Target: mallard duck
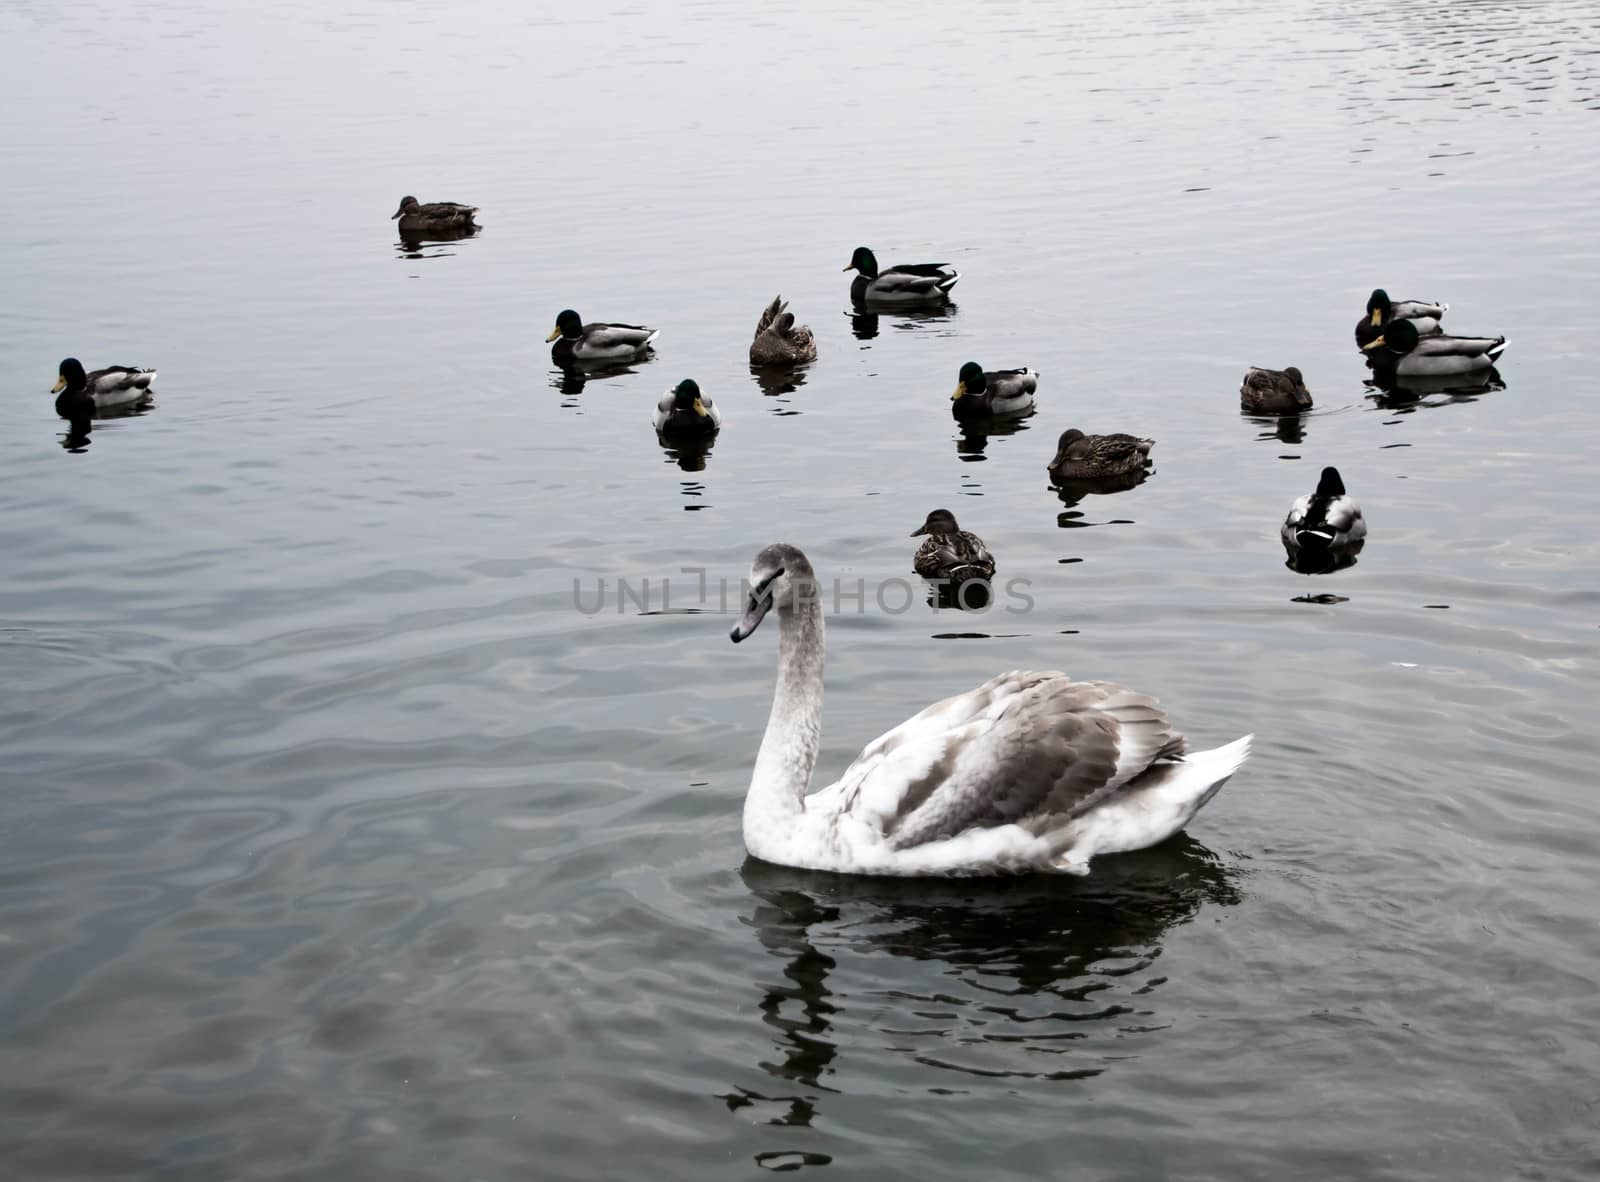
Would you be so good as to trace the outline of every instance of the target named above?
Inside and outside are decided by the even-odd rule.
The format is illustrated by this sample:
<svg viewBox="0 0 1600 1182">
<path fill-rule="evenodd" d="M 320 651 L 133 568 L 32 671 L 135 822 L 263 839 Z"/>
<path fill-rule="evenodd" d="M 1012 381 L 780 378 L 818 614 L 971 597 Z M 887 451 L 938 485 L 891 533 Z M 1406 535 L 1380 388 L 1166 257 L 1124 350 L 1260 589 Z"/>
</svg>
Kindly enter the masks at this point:
<svg viewBox="0 0 1600 1182">
<path fill-rule="evenodd" d="M 157 375 L 155 370 L 136 367 L 112 366 L 86 373 L 81 363 L 75 357 L 63 359 L 58 368 L 58 378 L 51 391 L 56 394 L 55 409 L 59 416 L 75 423 L 83 422 L 92 417 L 95 411 L 134 405 L 150 397 L 150 385 Z"/>
<path fill-rule="evenodd" d="M 1027 368 L 986 372 L 977 362 L 967 362 L 960 368 L 957 385 L 951 395 L 953 416 L 959 421 L 966 422 L 1015 417 L 1027 414 L 1034 408 L 1034 395 L 1037 388 L 1038 374 Z"/>
<path fill-rule="evenodd" d="M 1208 751 L 1191 753 L 1154 698 L 1105 682 L 1078 682 L 1056 671 L 1004 673 L 963 694 L 935 703 L 868 745 L 835 784 L 806 795 L 821 742 L 824 651 L 823 599 L 812 566 L 798 547 L 779 543 L 762 548 L 751 567 L 749 599 L 729 638 L 737 644 L 751 635 L 771 610 L 779 617 L 778 674 L 773 703 L 743 809 L 743 835 L 749 854 L 771 863 L 840 873 L 939 876 L 1050 872 L 1085 875 L 1094 856 L 1151 847 L 1181 830 L 1248 757 L 1251 736 Z"/>
<path fill-rule="evenodd" d="M 975 579 L 991 580 L 996 568 L 994 559 L 981 539 L 975 534 L 962 530 L 951 512 L 944 509 L 936 509 L 928 514 L 923 525 L 911 533 L 911 537 L 927 536 L 914 555 L 913 569 L 927 579 L 942 579 L 956 585 Z"/>
<path fill-rule="evenodd" d="M 1102 435 L 1087 435 L 1075 428 L 1063 432 L 1059 439 L 1057 452 L 1047 469 L 1054 480 L 1091 480 L 1121 476 L 1144 471 L 1154 440 L 1121 433 Z"/>
<path fill-rule="evenodd" d="M 1398 319 L 1411 319 L 1419 334 L 1426 335 L 1440 332 L 1440 320 L 1448 308 L 1448 303 L 1410 300 L 1392 302 L 1384 289 L 1374 289 L 1367 304 L 1367 314 L 1356 324 L 1355 337 L 1358 346 L 1364 346 L 1381 334 L 1385 326 Z"/>
<path fill-rule="evenodd" d="M 452 202 L 420 203 L 416 197 L 408 195 L 401 199 L 399 207 L 390 219 L 399 221 L 399 230 L 403 233 L 419 233 L 431 231 L 465 231 L 477 229 L 473 216 L 477 211 L 477 207 Z"/>
<path fill-rule="evenodd" d="M 668 438 L 682 438 L 705 437 L 715 434 L 721 426 L 721 415 L 709 398 L 703 397 L 696 382 L 686 378 L 662 396 L 653 415 L 653 424 L 658 434 Z"/>
<path fill-rule="evenodd" d="M 897 264 L 881 272 L 873 252 L 865 247 L 857 247 L 844 271 L 856 270 L 858 274 L 851 285 L 851 299 L 858 303 L 869 301 L 884 304 L 918 305 L 939 303 L 948 299 L 950 290 L 960 277 L 958 272 L 948 264 Z"/>
<path fill-rule="evenodd" d="M 1505 337 L 1463 337 L 1440 334 L 1422 336 L 1418 332 L 1412 320 L 1402 319 L 1389 324 L 1381 335 L 1363 346 L 1370 366 L 1380 378 L 1405 377 L 1433 377 L 1468 373 L 1491 368 L 1509 344 Z"/>
<path fill-rule="evenodd" d="M 1348 495 L 1337 469 L 1330 466 L 1323 469 L 1315 491 L 1297 498 L 1281 526 L 1280 536 L 1291 557 L 1300 550 L 1325 551 L 1360 542 L 1367 535 L 1367 526 L 1359 505 Z"/>
<path fill-rule="evenodd" d="M 641 326 L 595 322 L 585 324 L 574 310 L 566 309 L 558 315 L 555 327 L 547 338 L 547 342 L 555 342 L 551 355 L 556 364 L 589 363 L 617 363 L 640 359 L 651 351 L 659 330 Z"/>
<path fill-rule="evenodd" d="M 757 366 L 773 366 L 797 364 L 816 360 L 817 352 L 814 337 L 809 327 L 796 325 L 795 318 L 779 294 L 762 312 L 749 353 L 750 364 Z"/>
<path fill-rule="evenodd" d="M 1291 366 L 1282 371 L 1253 367 L 1246 371 L 1240 390 L 1241 410 L 1269 414 L 1295 413 L 1309 409 L 1313 405 L 1311 395 L 1305 386 L 1300 369 Z"/>
</svg>

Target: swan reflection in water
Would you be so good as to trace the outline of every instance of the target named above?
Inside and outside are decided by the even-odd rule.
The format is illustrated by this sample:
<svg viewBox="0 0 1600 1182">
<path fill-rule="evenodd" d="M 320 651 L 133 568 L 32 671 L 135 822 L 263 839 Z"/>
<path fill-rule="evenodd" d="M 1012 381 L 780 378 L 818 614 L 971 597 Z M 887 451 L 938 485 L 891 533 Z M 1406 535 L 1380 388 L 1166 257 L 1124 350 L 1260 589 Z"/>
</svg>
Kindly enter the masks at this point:
<svg viewBox="0 0 1600 1182">
<path fill-rule="evenodd" d="M 961 1087 L 960 1077 L 1088 1079 L 1137 1052 L 1136 1038 L 1160 1008 L 1156 989 L 1172 970 L 1153 971 L 1168 932 L 1194 919 L 1204 907 L 1239 903 L 1237 871 L 1183 833 L 1155 848 L 1101 859 L 1088 879 L 1045 876 L 955 879 L 857 877 L 795 870 L 747 858 L 740 873 L 752 896 L 744 921 L 773 958 L 772 970 L 754 982 L 760 1019 L 771 1031 L 773 1056 L 758 1063 L 771 1085 L 734 1087 L 719 1097 L 733 1110 L 749 1109 L 769 1125 L 809 1126 L 830 1095 L 838 1095 L 835 1061 L 880 1054 L 903 1056 L 932 1070 L 929 1088 Z"/>
</svg>

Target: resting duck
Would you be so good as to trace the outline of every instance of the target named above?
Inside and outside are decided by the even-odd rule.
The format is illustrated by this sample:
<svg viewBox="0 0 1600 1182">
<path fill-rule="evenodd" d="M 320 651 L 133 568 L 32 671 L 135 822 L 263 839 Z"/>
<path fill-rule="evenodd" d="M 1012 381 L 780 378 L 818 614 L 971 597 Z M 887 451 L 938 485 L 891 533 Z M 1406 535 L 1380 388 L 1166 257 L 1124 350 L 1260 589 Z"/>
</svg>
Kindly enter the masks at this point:
<svg viewBox="0 0 1600 1182">
<path fill-rule="evenodd" d="M 755 366 L 792 365 L 816 360 L 817 350 L 813 334 L 809 327 L 795 325 L 795 318 L 780 295 L 767 306 L 761 315 L 749 353 L 750 363 Z"/>
<path fill-rule="evenodd" d="M 1271 414 L 1295 413 L 1309 409 L 1312 405 L 1312 398 L 1304 383 L 1301 371 L 1292 366 L 1282 371 L 1253 367 L 1246 371 L 1240 390 L 1241 409 L 1248 412 Z"/>
<path fill-rule="evenodd" d="M 1047 469 L 1053 479 L 1082 481 L 1124 476 L 1143 472 L 1154 444 L 1153 440 L 1120 433 L 1101 435 L 1086 435 L 1076 428 L 1065 431 L 1059 438 L 1057 452 Z"/>
<path fill-rule="evenodd" d="M 653 415 L 653 424 L 658 434 L 669 439 L 704 438 L 715 434 L 721 426 L 721 415 L 709 398 L 703 397 L 696 382 L 686 378 L 661 397 Z"/>
<path fill-rule="evenodd" d="M 929 513 L 923 525 L 911 533 L 911 537 L 927 536 L 914 555 L 913 568 L 921 576 L 931 579 L 942 579 L 956 585 L 975 579 L 992 580 L 996 567 L 994 559 L 981 539 L 975 534 L 961 530 L 953 514 L 949 510 L 938 509 Z"/>
<path fill-rule="evenodd" d="M 1399 319 L 1411 319 L 1420 336 L 1441 332 L 1440 320 L 1449 307 L 1446 303 L 1413 300 L 1391 301 L 1384 289 L 1375 289 L 1369 298 L 1366 315 L 1357 323 L 1355 330 L 1356 343 L 1362 347 L 1378 337 L 1387 325 Z"/>
<path fill-rule="evenodd" d="M 1348 495 L 1337 469 L 1330 466 L 1323 469 L 1315 492 L 1297 497 L 1282 525 L 1280 536 L 1291 557 L 1303 549 L 1321 552 L 1344 547 L 1365 539 L 1367 526 L 1359 505 Z"/>
<path fill-rule="evenodd" d="M 869 301 L 882 304 L 921 305 L 942 303 L 948 299 L 950 290 L 960 277 L 958 272 L 948 264 L 897 264 L 881 272 L 873 252 L 865 247 L 857 247 L 844 271 L 854 270 L 858 273 L 851 286 L 851 300 L 860 303 Z"/>
<path fill-rule="evenodd" d="M 1085 875 L 1094 856 L 1155 846 L 1183 829 L 1248 757 L 1251 736 L 1208 751 L 1190 753 L 1155 699 L 1107 682 L 1078 682 L 1057 671 L 1003 673 L 965 693 L 935 703 L 868 745 L 835 784 L 806 795 L 820 745 L 824 654 L 823 598 L 810 563 L 797 547 L 779 543 L 762 548 L 751 567 L 749 600 L 729 638 L 740 643 L 775 609 L 779 623 L 778 676 L 769 720 L 754 767 L 743 811 L 743 838 L 750 854 L 769 863 L 853 874 L 951 876 L 1047 872 Z"/>
<path fill-rule="evenodd" d="M 60 417 L 75 423 L 86 422 L 98 410 L 131 406 L 150 398 L 150 386 L 158 371 L 136 367 L 111 366 L 86 373 L 81 363 L 75 357 L 61 360 L 58 370 L 58 379 L 52 388 L 52 393 L 56 393 L 55 410 Z"/>
<path fill-rule="evenodd" d="M 546 339 L 553 343 L 552 358 L 559 365 L 578 363 L 620 363 L 640 359 L 652 350 L 658 330 L 640 326 L 594 322 L 585 324 L 574 310 L 566 309 L 558 314 L 555 327 Z"/>
<path fill-rule="evenodd" d="M 477 229 L 473 216 L 477 211 L 477 207 L 452 202 L 420 203 L 416 197 L 408 195 L 401 199 L 399 207 L 390 219 L 399 221 L 398 229 L 403 233 L 418 233 L 430 231 L 468 231 Z"/>
<path fill-rule="evenodd" d="M 1381 335 L 1363 346 L 1374 373 L 1381 378 L 1406 377 L 1435 377 L 1470 373 L 1491 368 L 1509 344 L 1505 337 L 1462 337 L 1439 334 L 1421 336 L 1412 321 L 1403 319 L 1392 322 Z"/>
<path fill-rule="evenodd" d="M 985 372 L 977 362 L 967 362 L 959 370 L 958 383 L 951 396 L 953 416 L 959 421 L 968 422 L 1017 417 L 1033 411 L 1038 374 L 1027 368 Z"/>
</svg>

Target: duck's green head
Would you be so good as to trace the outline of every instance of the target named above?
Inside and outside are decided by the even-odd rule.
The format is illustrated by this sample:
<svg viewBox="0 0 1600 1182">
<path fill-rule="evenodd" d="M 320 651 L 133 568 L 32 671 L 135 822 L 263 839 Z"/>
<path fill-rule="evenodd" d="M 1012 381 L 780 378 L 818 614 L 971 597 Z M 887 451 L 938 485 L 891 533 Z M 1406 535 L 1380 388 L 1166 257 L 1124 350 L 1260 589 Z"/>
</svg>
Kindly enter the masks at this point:
<svg viewBox="0 0 1600 1182">
<path fill-rule="evenodd" d="M 1390 322 L 1384 329 L 1383 333 L 1373 340 L 1362 346 L 1363 350 L 1370 353 L 1381 348 L 1386 348 L 1390 353 L 1402 356 L 1409 353 L 1417 347 L 1419 336 L 1416 326 L 1411 320 L 1399 319 Z"/>
<path fill-rule="evenodd" d="M 959 526 L 954 516 L 950 511 L 943 509 L 936 509 L 928 514 L 924 524 L 918 529 L 912 532 L 910 536 L 914 537 L 926 535 L 941 535 L 959 532 Z"/>
<path fill-rule="evenodd" d="M 581 336 L 583 324 L 580 315 L 571 309 L 565 309 L 559 313 L 556 319 L 555 327 L 547 338 L 547 343 L 553 342 L 559 337 L 574 339 Z"/>
<path fill-rule="evenodd" d="M 880 272 L 874 253 L 868 248 L 862 246 L 855 248 L 850 262 L 843 270 L 847 271 L 854 270 L 869 279 L 876 278 Z"/>
<path fill-rule="evenodd" d="M 673 392 L 675 409 L 692 412 L 699 417 L 707 417 L 708 413 L 703 404 L 700 388 L 694 379 L 684 379 L 678 383 Z"/>
<path fill-rule="evenodd" d="M 68 389 L 79 390 L 87 385 L 87 376 L 81 363 L 75 358 L 70 357 L 61 361 L 58 370 L 58 379 L 52 388 L 51 393 L 58 393 Z"/>
<path fill-rule="evenodd" d="M 1345 495 L 1346 489 L 1336 468 L 1330 466 L 1323 469 L 1315 493 L 1317 497 L 1337 497 Z"/>
<path fill-rule="evenodd" d="M 1391 308 L 1391 301 L 1386 291 L 1381 289 L 1374 289 L 1369 298 L 1366 309 L 1371 318 L 1372 327 L 1381 327 L 1388 315 Z"/>
<path fill-rule="evenodd" d="M 951 396 L 952 401 L 960 399 L 964 394 L 981 395 L 986 389 L 986 379 L 982 366 L 978 363 L 969 361 L 962 366 L 959 372 L 957 385 Z"/>
<path fill-rule="evenodd" d="M 396 212 L 391 216 L 391 220 L 397 219 L 410 210 L 419 208 L 419 203 L 417 198 L 408 194 L 402 198 Z"/>
</svg>

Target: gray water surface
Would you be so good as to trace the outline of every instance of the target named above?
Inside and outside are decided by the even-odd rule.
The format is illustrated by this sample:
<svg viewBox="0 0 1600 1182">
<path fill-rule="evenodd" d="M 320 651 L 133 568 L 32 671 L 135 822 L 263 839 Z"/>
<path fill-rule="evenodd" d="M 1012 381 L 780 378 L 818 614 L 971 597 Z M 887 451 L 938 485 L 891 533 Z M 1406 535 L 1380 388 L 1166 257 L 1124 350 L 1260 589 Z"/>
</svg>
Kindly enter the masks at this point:
<svg viewBox="0 0 1600 1182">
<path fill-rule="evenodd" d="M 0 6 L 0 150 L 8 164 L 0 318 L 0 1156 L 15 1179 L 753 1178 L 760 1168 L 865 1178 L 1600 1178 L 1600 935 L 1596 928 L 1597 542 L 1600 16 L 1584 3 L 1126 5 L 705 3 L 608 9 L 494 3 L 46 4 Z M 834 615 L 819 785 L 902 717 L 1009 667 L 1058 668 L 1155 692 L 1197 746 L 1257 733 L 1254 758 L 1180 838 L 1097 864 L 1090 879 L 939 883 L 840 880 L 745 861 L 738 812 L 772 692 L 773 636 L 732 648 L 717 597 L 769 540 L 802 544 L 824 579 L 867 591 Z M 1451 302 L 1447 328 L 1513 338 L 1490 392 L 1374 398 L 1350 333 L 1371 287 Z M 983 536 L 1032 609 L 963 615 L 904 604 L 915 526 L 941 505 Z M 1373 530 L 1357 566 L 1320 579 L 1285 570 L 1276 524 L 1325 463 L 1337 463 Z M 47 393 L 61 357 L 159 367 L 155 404 L 69 443 Z M 965 274 L 946 313 L 852 318 L 842 266 L 859 243 L 888 261 L 951 261 Z M 1065 427 L 1156 437 L 1154 474 L 1130 492 L 1061 498 L 1043 471 Z M 562 307 L 663 329 L 657 358 L 583 383 L 552 369 L 544 337 Z M 946 399 L 965 360 L 1041 370 L 1040 413 L 1010 432 L 963 437 Z M 760 309 L 779 290 L 818 335 L 821 358 L 791 382 L 757 381 L 744 357 Z M 648 425 L 655 397 L 693 375 L 727 419 L 708 455 L 663 450 Z M 1235 391 L 1247 364 L 1302 367 L 1317 407 L 1299 424 L 1241 417 Z M 386 220 L 403 193 L 480 205 L 480 236 L 411 249 Z"/>
</svg>

